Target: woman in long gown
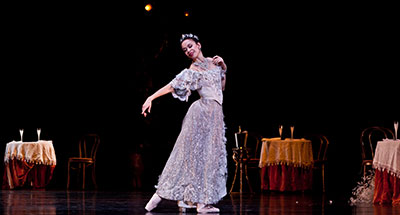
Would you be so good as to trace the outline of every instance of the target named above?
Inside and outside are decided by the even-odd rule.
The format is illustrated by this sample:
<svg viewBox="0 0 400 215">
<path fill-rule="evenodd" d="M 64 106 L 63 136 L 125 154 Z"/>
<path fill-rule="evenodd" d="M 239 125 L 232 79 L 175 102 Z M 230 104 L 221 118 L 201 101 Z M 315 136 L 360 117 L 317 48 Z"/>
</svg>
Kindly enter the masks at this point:
<svg viewBox="0 0 400 215">
<path fill-rule="evenodd" d="M 227 164 L 227 158 L 224 117 L 222 109 L 223 96 L 222 92 L 225 86 L 227 66 L 222 58 L 218 56 L 211 58 L 202 56 L 201 45 L 197 36 L 192 34 L 184 34 L 180 40 L 182 49 L 187 57 L 193 61 L 189 68 L 182 71 L 169 83 L 147 98 L 142 107 L 142 113 L 145 117 L 150 112 L 153 99 L 172 92 L 173 97 L 186 102 L 192 91 L 196 90 L 201 98 L 192 103 L 185 116 L 180 133 L 164 168 L 159 178 L 156 191 L 145 207 L 147 211 L 153 210 L 162 199 L 178 201 L 178 207 L 189 208 L 188 202 L 192 203 L 199 213 L 219 212 L 218 208 L 211 206 L 226 196 Z"/>
</svg>

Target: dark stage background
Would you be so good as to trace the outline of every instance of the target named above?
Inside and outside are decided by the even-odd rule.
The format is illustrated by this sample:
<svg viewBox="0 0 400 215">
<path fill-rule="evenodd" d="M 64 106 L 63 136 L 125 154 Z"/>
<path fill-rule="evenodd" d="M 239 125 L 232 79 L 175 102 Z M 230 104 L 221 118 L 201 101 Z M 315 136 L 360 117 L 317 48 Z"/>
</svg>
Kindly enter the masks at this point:
<svg viewBox="0 0 400 215">
<path fill-rule="evenodd" d="M 330 139 L 329 164 L 327 168 L 328 192 L 349 193 L 360 176 L 360 159 L 359 134 L 364 127 L 379 125 L 393 128 L 393 120 L 399 120 L 398 105 L 398 59 L 394 57 L 399 47 L 394 32 L 394 14 L 390 5 L 325 3 L 309 4 L 275 4 L 251 2 L 214 1 L 151 1 L 154 8 L 150 13 L 143 10 L 144 5 L 87 3 L 73 4 L 22 4 L 2 7 L 2 53 L 0 143 L 4 150 L 7 142 L 19 139 L 18 128 L 25 128 L 25 140 L 36 140 L 36 127 L 42 127 L 42 138 L 53 140 L 58 162 L 50 188 L 61 189 L 66 187 L 66 162 L 69 156 L 75 156 L 78 136 L 88 132 L 100 133 L 102 139 L 98 159 L 98 182 L 101 189 L 132 189 L 132 153 L 142 154 L 144 168 L 142 190 L 152 190 L 179 133 L 182 120 L 189 106 L 198 96 L 195 92 L 188 102 L 182 102 L 167 95 L 154 101 L 152 111 L 148 119 L 141 116 L 141 105 L 147 97 L 166 84 L 190 63 L 181 51 L 179 40 L 181 34 L 190 32 L 199 35 L 205 56 L 221 55 L 228 66 L 227 83 L 224 95 L 224 110 L 227 129 L 227 149 L 229 153 L 234 145 L 233 136 L 239 125 L 244 129 L 258 133 L 265 137 L 278 136 L 278 125 L 283 124 L 287 133 L 289 125 L 295 125 L 295 136 L 300 138 L 309 133 L 323 133 Z M 233 164 L 229 155 L 229 177 L 231 181 Z M 183 15 L 186 10 L 189 14 L 188 18 Z"/>
</svg>

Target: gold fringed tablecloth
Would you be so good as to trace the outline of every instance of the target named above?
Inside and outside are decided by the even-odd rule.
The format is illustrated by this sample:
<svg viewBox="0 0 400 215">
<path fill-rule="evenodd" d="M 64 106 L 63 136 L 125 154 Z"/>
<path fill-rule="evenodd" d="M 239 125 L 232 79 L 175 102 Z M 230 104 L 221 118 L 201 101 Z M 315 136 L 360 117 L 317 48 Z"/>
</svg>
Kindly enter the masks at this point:
<svg viewBox="0 0 400 215">
<path fill-rule="evenodd" d="M 289 139 L 289 138 L 282 140 L 279 138 L 262 138 L 262 144 L 259 167 L 261 168 L 266 166 L 275 165 L 290 165 L 295 167 L 299 167 L 306 168 L 312 167 L 313 163 L 313 158 L 312 145 L 310 140 L 302 139 Z"/>
<path fill-rule="evenodd" d="M 282 140 L 279 138 L 263 138 L 259 166 L 261 169 L 261 189 L 264 190 L 291 191 L 308 190 L 312 189 L 313 154 L 312 149 L 312 144 L 310 140 L 302 139 L 288 139 Z"/>
</svg>

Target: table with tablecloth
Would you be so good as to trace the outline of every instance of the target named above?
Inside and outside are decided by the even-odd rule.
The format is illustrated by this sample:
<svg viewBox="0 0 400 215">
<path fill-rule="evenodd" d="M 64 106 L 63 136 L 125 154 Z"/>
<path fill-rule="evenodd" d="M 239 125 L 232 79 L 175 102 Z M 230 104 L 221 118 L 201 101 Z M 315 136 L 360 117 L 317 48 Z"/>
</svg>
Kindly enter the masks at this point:
<svg viewBox="0 0 400 215">
<path fill-rule="evenodd" d="M 312 189 L 312 175 L 313 159 L 312 144 L 310 140 L 304 139 L 293 139 L 287 138 L 283 140 L 279 138 L 263 138 L 262 143 L 259 166 L 261 169 L 261 189 L 264 190 L 291 191 L 307 190 Z"/>
<path fill-rule="evenodd" d="M 51 180 L 56 164 L 56 156 L 52 141 L 47 141 L 42 140 L 35 142 L 12 141 L 7 143 L 4 158 L 4 171 L 2 189 L 11 189 L 27 187 L 35 189 L 43 189 Z"/>
<path fill-rule="evenodd" d="M 374 192 L 373 203 L 378 204 L 387 204 L 400 205 L 400 140 L 386 139 L 377 142 L 377 144 L 373 161 L 373 166 L 375 170 L 375 185 Z"/>
</svg>

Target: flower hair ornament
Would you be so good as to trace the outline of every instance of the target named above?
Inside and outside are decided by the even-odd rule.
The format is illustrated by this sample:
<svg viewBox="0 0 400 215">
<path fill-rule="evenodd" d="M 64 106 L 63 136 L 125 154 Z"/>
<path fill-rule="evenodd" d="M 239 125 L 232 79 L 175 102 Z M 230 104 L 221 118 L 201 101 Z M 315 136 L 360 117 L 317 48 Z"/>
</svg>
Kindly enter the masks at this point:
<svg viewBox="0 0 400 215">
<path fill-rule="evenodd" d="M 182 34 L 182 36 L 180 40 L 180 44 L 181 43 L 185 40 L 187 39 L 191 39 L 195 41 L 196 43 L 200 41 L 199 40 L 198 36 L 195 35 L 190 33 L 191 34 Z"/>
</svg>

